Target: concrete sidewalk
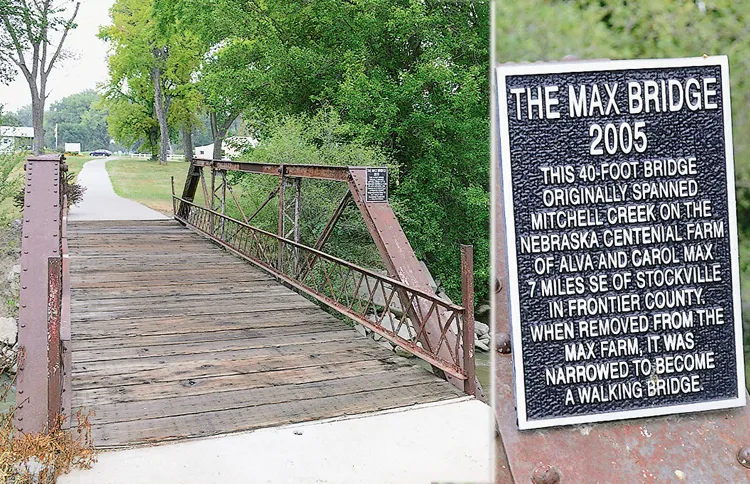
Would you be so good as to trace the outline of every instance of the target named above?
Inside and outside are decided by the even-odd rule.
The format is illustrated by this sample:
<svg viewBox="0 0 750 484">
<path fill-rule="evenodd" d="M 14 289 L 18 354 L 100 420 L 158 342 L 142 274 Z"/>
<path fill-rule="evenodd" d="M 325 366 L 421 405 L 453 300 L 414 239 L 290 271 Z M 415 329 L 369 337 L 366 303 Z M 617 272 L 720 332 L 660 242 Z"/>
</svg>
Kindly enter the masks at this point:
<svg viewBox="0 0 750 484">
<path fill-rule="evenodd" d="M 488 406 L 472 398 L 466 398 L 341 419 L 271 428 L 245 433 L 150 447 L 104 452 L 91 470 L 73 472 L 58 478 L 58 484 L 146 484 L 154 483 L 187 484 L 314 484 L 373 484 L 490 483 L 492 455 L 492 412 Z"/>
<path fill-rule="evenodd" d="M 71 221 L 80 220 L 144 220 L 167 219 L 168 217 L 139 203 L 120 197 L 115 193 L 105 166 L 107 159 L 97 159 L 85 163 L 81 172 L 78 177 L 78 183 L 87 188 L 82 201 L 79 205 L 71 207 L 67 219 Z"/>
</svg>

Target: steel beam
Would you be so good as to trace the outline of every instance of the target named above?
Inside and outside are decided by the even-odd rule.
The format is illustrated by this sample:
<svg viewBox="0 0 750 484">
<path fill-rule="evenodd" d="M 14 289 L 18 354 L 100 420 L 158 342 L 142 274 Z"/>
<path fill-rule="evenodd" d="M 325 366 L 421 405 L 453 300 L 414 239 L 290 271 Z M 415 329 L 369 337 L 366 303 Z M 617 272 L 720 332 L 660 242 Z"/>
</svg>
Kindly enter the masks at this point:
<svg viewBox="0 0 750 484">
<path fill-rule="evenodd" d="M 473 263 L 473 246 L 461 245 L 461 251 L 462 271 L 461 275 L 462 285 L 462 305 L 464 309 L 463 332 L 463 337 L 462 341 L 464 369 L 467 377 L 464 381 L 464 390 L 467 394 L 474 395 L 476 392 L 474 349 L 474 289 L 473 280 L 474 276 Z"/>
<path fill-rule="evenodd" d="M 62 209 L 61 164 L 65 158 L 61 155 L 45 155 L 28 158 L 26 164 L 25 197 L 23 211 L 20 302 L 18 344 L 23 359 L 19 362 L 16 387 L 18 408 L 15 413 L 15 427 L 26 433 L 35 433 L 47 430 L 50 421 L 60 408 L 50 408 L 49 404 L 60 397 L 50 397 L 50 361 L 48 336 L 49 322 L 48 318 L 50 258 L 59 258 L 61 254 L 61 217 Z"/>
<path fill-rule="evenodd" d="M 286 165 L 216 160 L 198 159 L 194 159 L 193 164 L 200 167 L 213 167 L 214 169 L 245 172 L 250 173 L 272 175 L 278 176 L 283 166 L 287 177 L 292 178 L 298 177 L 348 182 L 348 176 L 349 168 L 340 166 L 312 165 Z"/>
<path fill-rule="evenodd" d="M 390 276 L 409 286 L 431 294 L 435 294 L 426 275 L 421 268 L 419 262 L 390 205 L 382 202 L 366 202 L 366 167 L 349 167 L 350 176 L 349 183 L 350 190 L 384 262 Z M 426 328 L 420 339 L 425 348 L 437 348 L 442 334 L 436 317 L 431 317 L 426 323 Z M 489 400 L 475 377 L 476 396 L 485 402 Z M 456 347 L 458 335 L 448 331 L 446 338 L 449 347 Z M 459 389 L 464 390 L 464 381 L 446 374 L 448 380 Z M 444 345 L 438 354 L 447 359 L 451 359 L 448 349 Z M 464 367 L 462 354 L 459 354 L 459 366 Z M 429 307 L 421 311 L 426 314 Z M 442 318 L 443 322 L 448 318 Z"/>
</svg>

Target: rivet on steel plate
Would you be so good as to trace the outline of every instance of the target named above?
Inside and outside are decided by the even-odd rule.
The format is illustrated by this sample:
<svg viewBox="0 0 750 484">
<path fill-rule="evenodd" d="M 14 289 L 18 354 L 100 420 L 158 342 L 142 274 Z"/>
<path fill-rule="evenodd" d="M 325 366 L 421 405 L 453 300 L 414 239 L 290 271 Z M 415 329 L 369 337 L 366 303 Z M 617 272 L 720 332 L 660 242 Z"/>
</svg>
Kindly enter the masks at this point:
<svg viewBox="0 0 750 484">
<path fill-rule="evenodd" d="M 531 480 L 533 484 L 559 484 L 561 481 L 561 476 L 558 470 L 552 466 L 546 465 L 541 465 L 536 468 L 533 473 Z"/>
<path fill-rule="evenodd" d="M 511 339 L 509 333 L 502 332 L 497 334 L 496 344 L 496 348 L 497 352 L 503 354 L 507 354 L 511 353 Z"/>
<path fill-rule="evenodd" d="M 739 449 L 737 456 L 737 460 L 742 466 L 750 469 L 750 446 L 745 446 Z"/>
</svg>

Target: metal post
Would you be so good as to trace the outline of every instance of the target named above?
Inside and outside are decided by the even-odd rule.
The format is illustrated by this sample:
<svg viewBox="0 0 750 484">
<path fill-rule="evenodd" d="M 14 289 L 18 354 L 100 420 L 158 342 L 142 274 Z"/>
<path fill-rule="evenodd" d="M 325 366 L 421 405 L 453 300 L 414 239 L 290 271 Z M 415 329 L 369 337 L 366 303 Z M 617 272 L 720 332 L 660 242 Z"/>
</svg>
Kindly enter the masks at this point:
<svg viewBox="0 0 750 484">
<path fill-rule="evenodd" d="M 467 378 L 464 382 L 464 390 L 467 394 L 476 395 L 474 348 L 474 296 L 473 279 L 474 275 L 473 270 L 473 247 L 469 245 L 461 245 L 462 279 L 462 305 L 464 309 L 463 318 L 462 336 L 463 352 L 463 361 L 464 369 Z"/>
<path fill-rule="evenodd" d="M 19 354 L 16 393 L 18 407 L 14 415 L 16 428 L 26 433 L 37 433 L 47 430 L 50 423 L 60 411 L 59 404 L 60 395 L 51 395 L 50 391 L 60 387 L 50 380 L 50 369 L 59 368 L 59 318 L 61 309 L 57 306 L 61 299 L 56 291 L 61 290 L 59 276 L 50 280 L 50 258 L 61 258 L 61 213 L 62 207 L 61 164 L 65 158 L 61 155 L 45 155 L 30 157 L 26 163 L 26 177 L 23 213 L 21 268 L 21 281 L 18 336 Z M 51 360 L 50 345 L 58 356 L 56 361 Z M 59 274 L 60 265 L 52 267 L 54 273 Z M 49 333 L 51 325 L 56 331 L 54 336 Z"/>
<path fill-rule="evenodd" d="M 295 194 L 294 217 L 294 241 L 299 244 L 300 241 L 300 227 L 301 205 L 301 178 L 295 178 Z M 295 247 L 294 264 L 294 273 L 297 274 L 299 263 L 299 248 Z"/>
<path fill-rule="evenodd" d="M 279 185 L 278 199 L 279 207 L 278 232 L 279 237 L 280 237 L 278 245 L 278 270 L 283 273 L 283 246 L 281 241 L 284 237 L 285 215 L 285 186 L 286 182 L 285 167 L 282 163 L 280 166 L 279 176 L 280 180 Z"/>
</svg>

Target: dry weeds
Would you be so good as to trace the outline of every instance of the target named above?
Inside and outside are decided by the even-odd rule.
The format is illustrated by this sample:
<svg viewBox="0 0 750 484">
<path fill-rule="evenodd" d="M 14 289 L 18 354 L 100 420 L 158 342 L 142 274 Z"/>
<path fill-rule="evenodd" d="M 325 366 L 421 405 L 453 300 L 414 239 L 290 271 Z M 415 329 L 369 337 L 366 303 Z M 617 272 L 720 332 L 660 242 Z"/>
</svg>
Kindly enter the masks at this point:
<svg viewBox="0 0 750 484">
<path fill-rule="evenodd" d="M 96 455 L 91 436 L 90 413 L 77 412 L 75 416 L 76 422 L 68 430 L 63 429 L 67 419 L 59 414 L 49 432 L 36 434 L 25 434 L 17 432 L 13 424 L 15 409 L 0 415 L 0 483 L 17 484 L 53 484 L 57 477 L 74 469 L 89 469 L 96 461 Z M 0 399 L 4 399 L 13 388 L 14 380 L 0 386 Z"/>
</svg>

